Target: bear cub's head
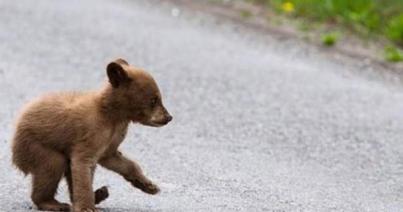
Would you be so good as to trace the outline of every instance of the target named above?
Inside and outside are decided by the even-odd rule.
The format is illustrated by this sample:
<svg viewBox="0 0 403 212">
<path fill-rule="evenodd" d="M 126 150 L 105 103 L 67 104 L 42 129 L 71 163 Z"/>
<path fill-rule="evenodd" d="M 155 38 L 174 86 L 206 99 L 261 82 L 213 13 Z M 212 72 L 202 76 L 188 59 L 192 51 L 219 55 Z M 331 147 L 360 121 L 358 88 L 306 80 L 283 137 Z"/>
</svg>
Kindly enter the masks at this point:
<svg viewBox="0 0 403 212">
<path fill-rule="evenodd" d="M 168 112 L 162 103 L 162 99 L 160 91 L 155 81 L 151 75 L 142 69 L 131 66 L 124 59 L 118 59 L 108 64 L 107 69 L 107 73 L 111 88 L 112 102 L 114 109 L 120 111 L 117 113 L 122 114 L 126 118 L 134 122 L 149 126 L 157 127 L 164 126 L 172 120 L 172 116 Z"/>
</svg>

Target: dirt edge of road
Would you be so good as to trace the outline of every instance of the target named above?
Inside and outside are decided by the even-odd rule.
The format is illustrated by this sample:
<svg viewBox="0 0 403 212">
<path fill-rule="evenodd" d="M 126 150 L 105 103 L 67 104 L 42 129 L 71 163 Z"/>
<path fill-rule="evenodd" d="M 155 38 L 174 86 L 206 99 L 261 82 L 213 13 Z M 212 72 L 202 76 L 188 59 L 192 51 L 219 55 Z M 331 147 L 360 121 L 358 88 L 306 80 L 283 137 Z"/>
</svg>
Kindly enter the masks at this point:
<svg viewBox="0 0 403 212">
<path fill-rule="evenodd" d="M 226 4 L 216 3 L 208 0 L 204 1 L 172 0 L 167 0 L 165 1 L 178 6 L 212 15 L 254 30 L 260 33 L 269 33 L 274 38 L 281 40 L 288 39 L 292 39 L 301 41 L 301 33 L 293 26 L 277 26 L 268 23 L 262 15 L 256 15 L 252 18 L 245 18 L 240 15 L 244 6 L 249 6 L 245 4 L 230 3 Z M 384 60 L 378 53 L 384 49 L 379 49 L 380 45 L 364 45 L 359 41 L 357 39 L 347 35 L 344 41 L 343 39 L 343 44 L 339 44 L 330 48 L 329 47 L 325 47 L 319 42 L 304 40 L 305 43 L 319 51 L 329 59 L 339 61 L 348 61 L 357 66 L 371 66 L 375 70 L 380 70 L 390 72 L 398 78 L 400 82 L 403 82 L 403 63 L 391 63 Z M 256 8 L 247 8 L 255 14 L 259 14 L 259 11 L 255 12 L 252 11 L 257 9 Z"/>
</svg>

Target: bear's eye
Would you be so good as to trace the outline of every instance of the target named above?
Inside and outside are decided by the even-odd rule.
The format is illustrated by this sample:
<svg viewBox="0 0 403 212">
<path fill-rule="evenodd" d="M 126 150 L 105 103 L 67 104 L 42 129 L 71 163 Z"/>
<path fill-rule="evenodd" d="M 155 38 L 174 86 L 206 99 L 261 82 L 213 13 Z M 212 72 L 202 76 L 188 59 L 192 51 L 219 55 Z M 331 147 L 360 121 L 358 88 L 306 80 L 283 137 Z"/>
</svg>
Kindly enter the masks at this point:
<svg viewBox="0 0 403 212">
<path fill-rule="evenodd" d="M 154 97 L 154 99 L 153 97 L 150 103 L 150 106 L 153 107 L 155 107 L 158 101 L 158 97 Z"/>
</svg>

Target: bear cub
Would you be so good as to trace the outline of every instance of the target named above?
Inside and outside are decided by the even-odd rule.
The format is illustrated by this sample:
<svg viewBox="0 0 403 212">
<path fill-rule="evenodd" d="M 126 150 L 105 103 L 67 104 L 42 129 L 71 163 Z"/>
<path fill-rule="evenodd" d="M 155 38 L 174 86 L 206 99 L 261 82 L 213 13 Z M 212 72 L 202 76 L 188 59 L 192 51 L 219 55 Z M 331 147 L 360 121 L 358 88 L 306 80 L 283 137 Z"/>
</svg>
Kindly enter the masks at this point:
<svg viewBox="0 0 403 212">
<path fill-rule="evenodd" d="M 144 175 L 139 165 L 126 157 L 117 149 L 124 139 L 130 122 L 156 127 L 160 127 L 165 125 L 173 119 L 164 106 L 158 86 L 150 74 L 143 70 L 129 65 L 124 59 L 117 59 L 107 65 L 106 71 L 109 81 L 100 91 L 86 92 L 69 92 L 49 94 L 31 102 L 25 107 L 18 120 L 12 142 L 12 160 L 15 166 L 24 173 L 32 175 L 32 190 L 31 199 L 39 210 L 56 211 L 92 212 L 97 210 L 94 206 L 109 197 L 107 187 L 102 187 L 94 191 L 92 185 L 95 168 L 97 164 L 117 173 L 137 188 L 148 194 L 156 194 L 160 191 L 158 187 Z M 72 208 L 69 204 L 58 202 L 55 197 L 59 183 L 64 177 L 67 181 Z"/>
</svg>

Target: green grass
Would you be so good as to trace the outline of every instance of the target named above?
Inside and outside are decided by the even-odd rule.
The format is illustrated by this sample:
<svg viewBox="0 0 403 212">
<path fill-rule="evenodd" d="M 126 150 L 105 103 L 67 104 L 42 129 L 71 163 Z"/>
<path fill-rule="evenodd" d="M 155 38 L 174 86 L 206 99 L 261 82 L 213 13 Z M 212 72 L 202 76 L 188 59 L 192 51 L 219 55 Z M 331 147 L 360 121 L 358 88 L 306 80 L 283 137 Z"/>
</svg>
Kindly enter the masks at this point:
<svg viewBox="0 0 403 212">
<path fill-rule="evenodd" d="M 386 47 L 384 51 L 384 56 L 387 61 L 394 62 L 399 62 L 403 61 L 403 51 L 400 50 L 395 47 L 391 46 L 387 47 Z"/>
<path fill-rule="evenodd" d="M 329 46 L 331 46 L 335 45 L 339 37 L 339 34 L 334 32 L 332 33 L 327 33 L 322 35 L 321 40 L 323 45 L 331 47 Z"/>
<path fill-rule="evenodd" d="M 265 6 L 269 9 L 285 14 L 289 17 L 300 18 L 313 23 L 319 23 L 334 27 L 340 27 L 359 35 L 368 38 L 385 38 L 396 47 L 403 48 L 403 0 L 245 0 L 247 1 L 260 4 Z M 337 39 L 333 39 L 332 36 L 325 36 L 322 39 L 323 43 L 334 43 Z"/>
<path fill-rule="evenodd" d="M 240 14 L 242 18 L 247 19 L 251 17 L 252 15 L 252 13 L 250 11 L 246 10 L 242 10 L 241 9 Z"/>
<path fill-rule="evenodd" d="M 394 17 L 389 21 L 387 26 L 386 29 L 386 34 L 390 40 L 402 46 L 403 46 L 403 12 L 402 10 L 402 14 L 399 16 Z M 402 3 L 403 5 L 403 0 Z"/>
</svg>

